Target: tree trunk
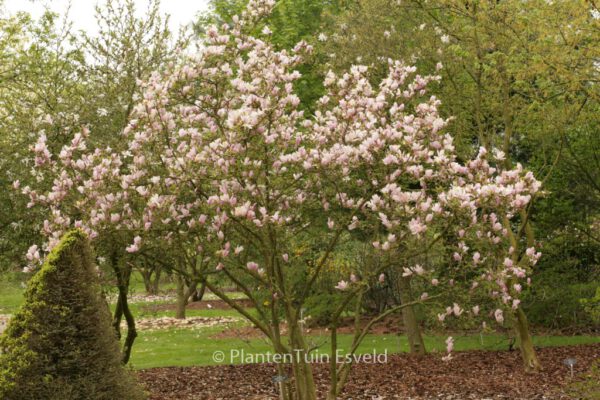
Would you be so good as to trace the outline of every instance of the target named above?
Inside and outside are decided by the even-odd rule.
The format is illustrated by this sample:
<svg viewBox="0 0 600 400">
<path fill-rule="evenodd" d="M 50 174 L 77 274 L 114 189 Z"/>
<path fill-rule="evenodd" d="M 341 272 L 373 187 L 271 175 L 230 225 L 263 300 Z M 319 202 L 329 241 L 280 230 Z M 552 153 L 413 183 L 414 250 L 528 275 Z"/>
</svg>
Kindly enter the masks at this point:
<svg viewBox="0 0 600 400">
<path fill-rule="evenodd" d="M 201 283 L 200 288 L 197 288 L 197 284 L 195 284 L 193 290 L 191 290 L 191 294 L 190 299 L 191 302 L 197 302 L 202 301 L 206 289 L 206 285 L 205 283 Z"/>
<path fill-rule="evenodd" d="M 157 294 L 153 292 L 152 277 L 152 270 L 150 269 L 144 268 L 140 268 L 139 271 L 142 276 L 144 284 L 146 294 L 150 295 Z"/>
<path fill-rule="evenodd" d="M 131 267 L 127 266 L 121 267 L 119 264 L 117 255 L 113 254 L 111 258 L 112 267 L 117 279 L 118 294 L 118 298 L 113 321 L 113 327 L 119 340 L 121 339 L 120 323 L 124 316 L 127 324 L 127 333 L 122 350 L 122 360 L 123 364 L 127 364 L 130 358 L 133 345 L 137 335 L 134 317 L 128 305 L 127 297 L 131 273 Z"/>
<path fill-rule="evenodd" d="M 128 305 L 126 291 L 125 295 L 121 296 L 119 301 L 121 305 L 125 319 L 127 323 L 127 334 L 123 345 L 122 354 L 122 360 L 123 364 L 127 364 L 130 358 L 134 342 L 137 337 L 137 331 L 135 325 L 135 321 L 133 316 Z"/>
<path fill-rule="evenodd" d="M 526 315 L 520 307 L 515 312 L 515 328 L 518 339 L 525 370 L 527 372 L 538 372 L 542 370 L 542 367 L 538 359 L 529 330 L 529 327 Z"/>
<path fill-rule="evenodd" d="M 161 274 L 161 269 L 162 268 L 159 267 L 155 268 L 154 279 L 151 283 L 151 294 L 155 295 L 159 294 L 159 289 Z"/>
<path fill-rule="evenodd" d="M 176 314 L 175 318 L 180 319 L 186 319 L 186 307 L 188 303 L 189 294 L 188 296 L 185 283 L 184 278 L 178 275 L 176 279 L 177 281 L 177 301 Z"/>
<path fill-rule="evenodd" d="M 412 306 L 402 308 L 403 321 L 410 349 L 410 353 L 415 354 L 422 355 L 426 354 L 426 350 L 420 327 L 416 315 L 413 305 Z M 406 304 L 412 302 L 411 286 L 409 277 L 400 277 L 400 294 L 401 304 Z"/>
<path fill-rule="evenodd" d="M 311 365 L 308 359 L 307 347 L 300 327 L 297 320 L 295 319 L 292 321 L 288 321 L 290 332 L 290 339 L 292 346 L 292 363 L 293 373 L 295 380 L 295 394 L 294 399 L 301 400 L 317 400 L 316 389 Z"/>
</svg>

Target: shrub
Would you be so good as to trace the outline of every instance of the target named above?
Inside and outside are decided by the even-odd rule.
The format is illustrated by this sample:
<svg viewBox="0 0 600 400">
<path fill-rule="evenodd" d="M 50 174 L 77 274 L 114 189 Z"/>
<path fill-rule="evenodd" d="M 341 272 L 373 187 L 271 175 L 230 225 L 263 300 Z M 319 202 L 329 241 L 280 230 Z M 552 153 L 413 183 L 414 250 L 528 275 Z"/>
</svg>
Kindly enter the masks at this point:
<svg viewBox="0 0 600 400">
<path fill-rule="evenodd" d="M 593 298 L 598 285 L 594 283 L 584 283 L 568 284 L 557 282 L 553 285 L 547 284 L 540 284 L 534 285 L 531 291 L 523 298 L 524 308 L 532 325 L 567 333 L 588 333 L 592 331 L 597 331 L 600 327 L 593 320 L 591 301 L 587 305 L 581 300 Z"/>
<path fill-rule="evenodd" d="M 311 327 L 318 326 L 327 326 L 332 323 L 333 312 L 339 307 L 343 300 L 343 296 L 338 293 L 319 293 L 311 296 L 307 298 L 305 303 L 306 315 L 310 317 L 308 323 Z M 346 306 L 345 312 L 346 311 L 350 310 L 355 306 L 351 303 Z"/>
<path fill-rule="evenodd" d="M 600 326 L 600 285 L 596 286 L 596 291 L 594 297 L 581 299 L 580 301 L 586 311 L 590 316 L 594 322 L 598 326 Z"/>
<path fill-rule="evenodd" d="M 4 400 L 84 400 L 143 399 L 144 395 L 128 371 L 122 366 L 118 342 L 111 326 L 108 307 L 100 292 L 92 263 L 91 252 L 86 236 L 79 230 L 68 232 L 48 256 L 43 266 L 31 280 L 26 291 L 24 304 L 11 320 L 6 332 L 0 339 L 0 398 Z"/>
</svg>

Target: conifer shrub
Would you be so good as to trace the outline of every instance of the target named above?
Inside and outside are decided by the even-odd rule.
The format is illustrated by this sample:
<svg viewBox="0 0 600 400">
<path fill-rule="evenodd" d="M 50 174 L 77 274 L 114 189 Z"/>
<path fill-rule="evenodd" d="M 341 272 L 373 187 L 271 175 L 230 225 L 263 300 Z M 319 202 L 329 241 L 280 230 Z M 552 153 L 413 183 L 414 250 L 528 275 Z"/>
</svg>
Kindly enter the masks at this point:
<svg viewBox="0 0 600 400">
<path fill-rule="evenodd" d="M 48 256 L 42 267 L 31 280 L 26 291 L 24 304 L 11 320 L 5 333 L 0 339 L 0 399 L 7 400 L 137 400 L 146 397 L 132 376 L 121 363 L 119 344 L 110 323 L 110 313 L 99 287 L 88 240 L 82 231 L 75 230 L 66 234 Z"/>
</svg>

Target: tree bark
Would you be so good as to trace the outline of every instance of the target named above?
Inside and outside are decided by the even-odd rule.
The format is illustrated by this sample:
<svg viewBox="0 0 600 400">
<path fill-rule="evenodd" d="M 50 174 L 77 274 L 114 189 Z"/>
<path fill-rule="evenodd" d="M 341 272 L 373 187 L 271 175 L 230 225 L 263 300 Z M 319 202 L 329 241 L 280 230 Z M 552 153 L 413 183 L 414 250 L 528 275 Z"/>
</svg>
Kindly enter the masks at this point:
<svg viewBox="0 0 600 400">
<path fill-rule="evenodd" d="M 152 276 L 152 269 L 140 268 L 139 271 L 142 276 L 146 293 L 146 294 L 150 295 L 157 294 L 153 292 L 153 283 L 151 278 Z"/>
<path fill-rule="evenodd" d="M 515 328 L 517 336 L 519 340 L 519 344 L 526 372 L 538 372 L 542 370 L 542 366 L 538 359 L 529 330 L 527 318 L 523 310 L 520 307 L 514 312 L 515 316 Z"/>
<path fill-rule="evenodd" d="M 121 339 L 120 323 L 124 316 L 127 324 L 127 334 L 122 349 L 122 360 L 123 364 L 127 364 L 130 358 L 133 345 L 137 336 L 137 332 L 134 317 L 128 305 L 127 299 L 131 273 L 131 266 L 120 266 L 115 252 L 111 257 L 111 264 L 117 279 L 118 297 L 117 303 L 113 319 L 113 327 L 119 340 Z"/>
<path fill-rule="evenodd" d="M 307 359 L 308 357 L 307 347 L 300 327 L 296 318 L 292 321 L 288 321 L 290 332 L 290 339 L 292 346 L 292 363 L 293 373 L 295 380 L 295 399 L 302 400 L 316 400 L 316 388 L 311 366 Z"/>
<path fill-rule="evenodd" d="M 197 302 L 202 301 L 206 289 L 206 285 L 205 283 L 201 283 L 200 288 L 197 288 L 197 285 L 193 285 L 195 286 L 193 291 L 191 291 L 190 301 L 193 302 Z"/>
<path fill-rule="evenodd" d="M 175 318 L 180 319 L 186 319 L 186 307 L 188 303 L 189 296 L 187 293 L 184 278 L 178 275 L 176 279 L 177 279 L 177 301 L 176 314 Z"/>
<path fill-rule="evenodd" d="M 159 292 L 159 287 L 160 283 L 161 273 L 162 272 L 160 267 L 156 267 L 154 271 L 154 279 L 151 283 L 151 293 L 149 294 L 157 295 Z"/>
<path fill-rule="evenodd" d="M 411 354 L 423 355 L 426 354 L 426 350 L 420 327 L 417 318 L 415 311 L 413 306 L 403 307 L 402 310 L 403 321 L 409 345 Z M 400 294 L 401 304 L 406 304 L 412 302 L 411 286 L 409 277 L 401 277 L 399 282 L 400 286 Z"/>
</svg>

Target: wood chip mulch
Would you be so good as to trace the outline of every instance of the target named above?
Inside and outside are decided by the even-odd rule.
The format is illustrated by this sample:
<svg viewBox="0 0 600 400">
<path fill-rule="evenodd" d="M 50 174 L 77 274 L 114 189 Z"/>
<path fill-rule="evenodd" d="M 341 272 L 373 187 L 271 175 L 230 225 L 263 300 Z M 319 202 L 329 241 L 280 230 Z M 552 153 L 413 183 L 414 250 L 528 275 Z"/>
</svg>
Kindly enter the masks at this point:
<svg viewBox="0 0 600 400">
<path fill-rule="evenodd" d="M 513 400 L 528 399 L 571 399 L 566 393 L 566 387 L 575 380 L 581 380 L 586 376 L 593 362 L 600 362 L 600 344 L 590 345 L 542 348 L 537 351 L 545 370 L 534 375 L 524 373 L 519 352 L 473 351 L 456 353 L 450 362 L 441 361 L 440 355 L 429 355 L 421 358 L 405 354 L 389 355 L 387 364 L 358 364 L 353 367 L 353 371 L 341 399 L 371 399 L 382 400 L 393 399 L 418 400 L 443 399 L 447 400 L 486 399 L 508 399 Z M 150 393 L 149 400 L 277 400 L 277 392 L 272 379 L 276 374 L 274 366 L 269 364 L 248 364 L 232 366 L 189 367 L 155 368 L 138 372 L 138 377 Z M 329 376 L 326 365 L 314 364 L 316 382 L 322 391 L 319 398 L 325 398 L 324 392 Z M 577 359 L 574 368 L 575 378 L 571 379 L 569 369 L 563 362 L 568 358 Z"/>
</svg>

